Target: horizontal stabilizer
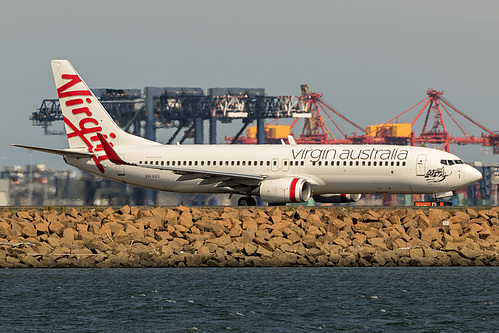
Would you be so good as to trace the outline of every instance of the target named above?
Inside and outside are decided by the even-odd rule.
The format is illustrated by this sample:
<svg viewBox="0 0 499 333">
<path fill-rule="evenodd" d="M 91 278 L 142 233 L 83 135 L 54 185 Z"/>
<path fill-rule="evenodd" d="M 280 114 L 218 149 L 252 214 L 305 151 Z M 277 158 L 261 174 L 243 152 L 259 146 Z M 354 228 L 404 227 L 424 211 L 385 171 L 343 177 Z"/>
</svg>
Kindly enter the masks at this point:
<svg viewBox="0 0 499 333">
<path fill-rule="evenodd" d="M 61 149 L 49 148 L 32 146 L 16 144 L 11 144 L 11 146 L 13 146 L 27 149 L 39 151 L 52 154 L 76 158 L 91 158 L 95 155 L 92 153 L 84 152 L 80 150 L 70 149 Z"/>
</svg>

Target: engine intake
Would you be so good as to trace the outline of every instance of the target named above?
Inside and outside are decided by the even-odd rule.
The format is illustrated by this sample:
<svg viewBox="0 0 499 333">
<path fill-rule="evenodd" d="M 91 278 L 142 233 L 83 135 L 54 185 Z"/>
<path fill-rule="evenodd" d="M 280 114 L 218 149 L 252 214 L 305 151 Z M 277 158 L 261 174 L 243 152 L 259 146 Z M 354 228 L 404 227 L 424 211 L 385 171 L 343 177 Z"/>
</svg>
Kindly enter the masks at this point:
<svg viewBox="0 0 499 333">
<path fill-rule="evenodd" d="M 314 195 L 313 197 L 314 201 L 322 203 L 343 203 L 354 202 L 358 201 L 361 197 L 361 194 L 325 194 L 321 195 Z"/>
<path fill-rule="evenodd" d="M 281 178 L 277 179 L 271 179 L 262 181 L 257 189 L 255 194 L 261 197 L 262 200 L 269 203 L 286 203 L 305 202 L 309 200 L 312 192 L 310 183 L 301 178 Z"/>
</svg>

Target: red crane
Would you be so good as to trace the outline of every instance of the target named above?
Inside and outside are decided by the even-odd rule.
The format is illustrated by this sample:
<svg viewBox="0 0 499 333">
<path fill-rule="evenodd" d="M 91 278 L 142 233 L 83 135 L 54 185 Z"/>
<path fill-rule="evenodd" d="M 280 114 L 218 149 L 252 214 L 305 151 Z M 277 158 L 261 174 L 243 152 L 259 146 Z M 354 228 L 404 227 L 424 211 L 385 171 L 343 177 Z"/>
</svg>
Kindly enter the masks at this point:
<svg viewBox="0 0 499 333">
<path fill-rule="evenodd" d="M 301 85 L 302 101 L 306 108 L 310 113 L 312 117 L 305 119 L 305 123 L 300 137 L 296 139 L 297 143 L 302 144 L 349 144 L 354 143 L 353 139 L 355 136 L 350 136 L 345 133 L 329 113 L 330 112 L 340 118 L 349 123 L 364 133 L 364 129 L 337 111 L 327 104 L 321 99 L 323 95 L 318 93 L 310 92 L 307 84 Z M 330 121 L 341 134 L 342 138 L 335 138 L 331 131 L 327 127 L 324 122 L 323 114 L 327 116 Z M 298 117 L 292 122 L 291 129 L 297 123 Z"/>
<path fill-rule="evenodd" d="M 435 144 L 440 145 L 442 150 L 449 151 L 449 144 L 456 144 L 462 145 L 469 144 L 478 144 L 493 147 L 493 154 L 499 154 L 499 134 L 488 129 L 455 107 L 448 101 L 442 97 L 443 92 L 432 89 L 427 89 L 427 97 L 409 109 L 401 113 L 378 128 L 382 128 L 396 120 L 401 116 L 419 105 L 424 104 L 410 124 L 412 129 L 420 117 L 424 114 L 424 123 L 421 133 L 417 137 L 413 131 L 406 144 L 415 145 Z M 457 116 L 460 116 L 479 128 L 485 132 L 478 137 L 467 133 L 457 120 Z M 460 131 L 463 136 L 452 136 L 448 131 L 444 119 L 446 114 Z M 433 123 L 430 127 L 430 119 L 433 118 Z M 383 137 L 382 133 L 379 137 Z"/>
</svg>

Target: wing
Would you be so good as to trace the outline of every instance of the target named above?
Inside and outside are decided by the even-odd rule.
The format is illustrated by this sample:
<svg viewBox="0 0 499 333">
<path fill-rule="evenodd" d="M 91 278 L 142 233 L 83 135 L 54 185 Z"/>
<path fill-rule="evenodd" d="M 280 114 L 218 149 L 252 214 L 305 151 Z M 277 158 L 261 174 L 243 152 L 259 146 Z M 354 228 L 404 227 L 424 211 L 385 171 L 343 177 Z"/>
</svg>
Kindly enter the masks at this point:
<svg viewBox="0 0 499 333">
<path fill-rule="evenodd" d="M 71 157 L 78 158 L 90 158 L 94 156 L 94 154 L 82 151 L 83 150 L 73 149 L 62 149 L 48 148 L 32 146 L 16 144 L 11 144 L 11 146 L 13 146 L 27 149 L 39 151 L 58 155 Z"/>
<path fill-rule="evenodd" d="M 250 190 L 259 185 L 259 183 L 267 177 L 266 175 L 248 174 L 243 174 L 219 171 L 177 167 L 153 165 L 139 165 L 135 163 L 131 163 L 124 160 L 118 155 L 114 149 L 100 133 L 96 133 L 99 139 L 109 160 L 113 163 L 119 165 L 126 165 L 151 169 L 170 171 L 181 176 L 176 181 L 183 181 L 199 179 L 199 185 L 212 185 L 221 188 L 227 188 L 227 192 L 233 192 L 246 194 Z"/>
</svg>

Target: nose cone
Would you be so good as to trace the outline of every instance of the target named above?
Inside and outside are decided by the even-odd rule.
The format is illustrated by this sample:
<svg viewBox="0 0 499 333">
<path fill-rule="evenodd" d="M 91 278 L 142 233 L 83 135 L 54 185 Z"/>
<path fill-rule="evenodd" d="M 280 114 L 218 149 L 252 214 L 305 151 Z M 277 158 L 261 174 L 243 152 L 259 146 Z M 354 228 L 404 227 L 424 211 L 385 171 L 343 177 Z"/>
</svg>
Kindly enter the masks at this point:
<svg viewBox="0 0 499 333">
<path fill-rule="evenodd" d="M 466 168 L 466 174 L 465 179 L 467 183 L 472 184 L 482 179 L 482 175 L 480 171 L 475 168 L 471 166 L 468 166 L 468 168 Z"/>
</svg>

